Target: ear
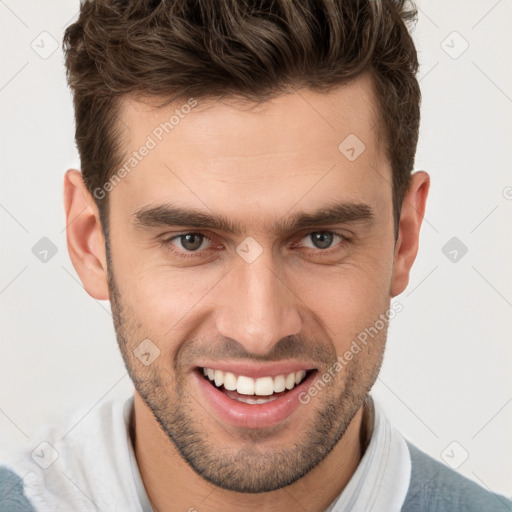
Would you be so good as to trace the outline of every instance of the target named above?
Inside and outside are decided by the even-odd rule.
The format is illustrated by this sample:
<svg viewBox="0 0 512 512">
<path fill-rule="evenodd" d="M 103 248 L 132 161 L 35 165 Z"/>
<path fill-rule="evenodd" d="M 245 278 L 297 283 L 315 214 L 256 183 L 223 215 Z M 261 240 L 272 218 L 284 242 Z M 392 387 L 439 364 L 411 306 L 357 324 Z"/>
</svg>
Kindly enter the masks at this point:
<svg viewBox="0 0 512 512">
<path fill-rule="evenodd" d="M 419 245 L 419 237 L 420 229 L 424 216 L 426 202 L 430 185 L 430 177 L 425 171 L 420 171 L 412 174 L 410 186 L 403 202 L 400 218 L 398 238 L 395 245 L 395 249 L 392 278 L 390 292 L 391 297 L 398 295 L 404 291 L 408 285 L 410 270 L 416 257 Z"/>
<path fill-rule="evenodd" d="M 105 244 L 100 222 L 98 209 L 91 195 L 87 189 L 80 171 L 70 168 L 65 174 L 64 181 L 64 204 L 66 220 L 67 247 L 73 265 L 80 278 L 85 289 L 94 298 L 100 300 L 108 300 L 109 296 Z"/>
</svg>

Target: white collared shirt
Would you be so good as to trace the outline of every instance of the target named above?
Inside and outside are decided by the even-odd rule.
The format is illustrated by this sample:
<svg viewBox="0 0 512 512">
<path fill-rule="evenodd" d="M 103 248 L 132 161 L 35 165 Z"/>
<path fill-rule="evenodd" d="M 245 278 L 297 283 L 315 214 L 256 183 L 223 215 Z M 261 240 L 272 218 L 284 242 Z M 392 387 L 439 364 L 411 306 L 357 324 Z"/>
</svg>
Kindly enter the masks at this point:
<svg viewBox="0 0 512 512">
<path fill-rule="evenodd" d="M 372 435 L 366 450 L 349 482 L 340 494 L 324 512 L 400 512 L 408 491 L 411 473 L 411 459 L 409 450 L 405 441 L 401 435 L 388 420 L 381 406 L 373 397 L 374 409 L 374 425 Z"/>
<path fill-rule="evenodd" d="M 129 432 L 130 421 L 133 408 L 133 394 L 128 397 L 105 402 L 89 412 L 84 408 L 54 425 L 45 426 L 37 431 L 22 449 L 9 450 L 0 457 L 0 464 L 19 477 L 23 484 L 23 491 L 37 512 L 68 512 L 72 510 L 87 511 L 153 512 L 139 472 Z M 389 422 L 378 403 L 374 402 L 375 412 L 372 436 L 367 448 L 354 474 L 343 491 L 325 512 L 363 512 L 399 511 L 407 493 L 411 470 L 411 460 L 405 441 Z"/>
</svg>

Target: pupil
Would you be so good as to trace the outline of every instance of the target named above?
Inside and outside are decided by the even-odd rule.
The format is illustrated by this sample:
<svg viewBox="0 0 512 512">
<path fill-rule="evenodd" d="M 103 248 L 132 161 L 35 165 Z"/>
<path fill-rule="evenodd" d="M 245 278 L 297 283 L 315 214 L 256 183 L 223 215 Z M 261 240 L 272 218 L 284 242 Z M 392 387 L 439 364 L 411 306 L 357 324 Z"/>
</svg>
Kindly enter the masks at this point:
<svg viewBox="0 0 512 512">
<path fill-rule="evenodd" d="M 319 248 L 320 248 L 324 249 L 329 247 L 332 243 L 332 234 L 325 232 L 318 232 L 313 234 L 313 240 L 315 244 Z"/>
</svg>

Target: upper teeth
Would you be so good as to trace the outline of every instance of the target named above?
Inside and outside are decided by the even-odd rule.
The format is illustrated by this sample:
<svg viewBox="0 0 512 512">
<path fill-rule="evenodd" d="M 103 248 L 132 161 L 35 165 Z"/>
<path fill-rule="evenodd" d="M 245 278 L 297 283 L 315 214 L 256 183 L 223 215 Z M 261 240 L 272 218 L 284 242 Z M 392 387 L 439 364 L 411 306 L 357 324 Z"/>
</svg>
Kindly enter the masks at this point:
<svg viewBox="0 0 512 512">
<path fill-rule="evenodd" d="M 238 376 L 230 372 L 224 372 L 217 369 L 203 368 L 203 374 L 213 381 L 217 387 L 224 385 L 225 390 L 236 390 L 239 394 L 267 396 L 284 391 L 286 389 L 291 390 L 302 381 L 306 373 L 305 369 L 285 375 L 279 375 L 275 377 L 267 376 L 254 379 L 250 377 L 242 375 Z"/>
</svg>

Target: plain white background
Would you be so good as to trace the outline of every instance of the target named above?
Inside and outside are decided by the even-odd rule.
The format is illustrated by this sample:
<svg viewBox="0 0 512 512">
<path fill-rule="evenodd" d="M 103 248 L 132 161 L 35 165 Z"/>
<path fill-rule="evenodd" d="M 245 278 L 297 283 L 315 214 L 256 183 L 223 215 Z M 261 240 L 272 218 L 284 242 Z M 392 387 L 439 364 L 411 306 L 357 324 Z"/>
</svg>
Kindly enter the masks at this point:
<svg viewBox="0 0 512 512">
<path fill-rule="evenodd" d="M 497 492 L 512 495 L 512 342 L 512 236 L 512 191 L 511 156 L 512 75 L 508 53 L 512 45 L 512 4 L 510 0 L 432 0 L 420 2 L 419 22 L 413 34 L 421 63 L 419 77 L 423 95 L 421 132 L 415 169 L 430 172 L 432 183 L 418 256 L 407 291 L 397 298 L 405 308 L 391 323 L 384 366 L 374 390 L 392 420 L 405 436 L 434 457 L 455 466 L 464 475 Z M 92 408 L 102 401 L 130 392 L 131 384 L 119 355 L 108 302 L 97 302 L 84 291 L 67 254 L 61 180 L 66 169 L 79 166 L 73 138 L 74 130 L 71 97 L 65 81 L 61 43 L 64 28 L 77 17 L 78 2 L 0 0 L 1 63 L 0 74 L 1 132 L 0 222 L 1 226 L 0 302 L 0 438 L 5 445 L 23 442 L 44 421 L 50 421 L 60 411 L 86 405 Z M 58 252 L 44 264 L 31 251 L 43 236 L 50 239 Z"/>
</svg>

